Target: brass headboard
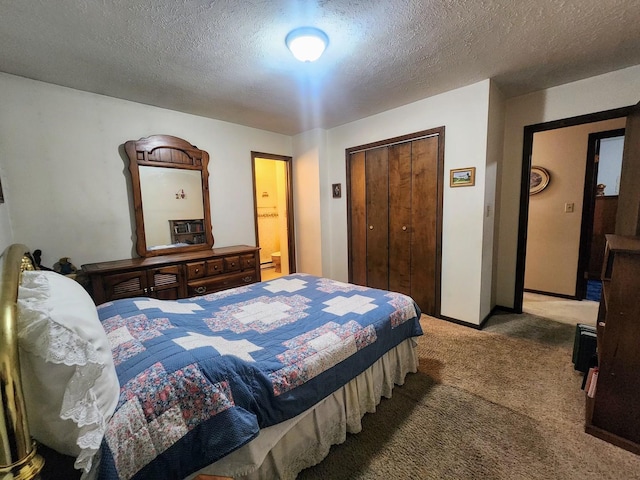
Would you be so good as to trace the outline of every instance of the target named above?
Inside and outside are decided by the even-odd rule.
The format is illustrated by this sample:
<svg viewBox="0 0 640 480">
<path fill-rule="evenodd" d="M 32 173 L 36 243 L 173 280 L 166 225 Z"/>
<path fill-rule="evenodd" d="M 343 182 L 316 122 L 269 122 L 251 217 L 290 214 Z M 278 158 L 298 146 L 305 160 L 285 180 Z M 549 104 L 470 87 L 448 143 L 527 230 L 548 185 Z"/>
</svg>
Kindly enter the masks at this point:
<svg viewBox="0 0 640 480">
<path fill-rule="evenodd" d="M 2 265 L 0 283 L 0 405 L 2 409 L 0 419 L 0 480 L 14 479 L 18 480 L 35 478 L 43 468 L 44 460 L 36 451 L 36 445 L 30 436 L 27 419 L 20 372 L 17 323 L 17 308 L 18 288 L 23 271 L 33 269 L 28 250 L 24 245 L 15 244 L 6 248 L 2 256 Z"/>
</svg>

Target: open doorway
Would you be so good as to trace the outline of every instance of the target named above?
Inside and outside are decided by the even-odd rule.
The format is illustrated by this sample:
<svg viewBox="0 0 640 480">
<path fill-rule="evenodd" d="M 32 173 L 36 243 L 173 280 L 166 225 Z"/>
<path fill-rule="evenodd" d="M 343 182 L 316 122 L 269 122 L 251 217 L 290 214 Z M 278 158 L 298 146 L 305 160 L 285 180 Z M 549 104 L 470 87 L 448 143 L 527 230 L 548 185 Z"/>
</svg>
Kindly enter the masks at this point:
<svg viewBox="0 0 640 480">
<path fill-rule="evenodd" d="M 252 152 L 252 169 L 253 175 L 256 242 L 260 249 L 261 277 L 263 281 L 275 278 L 295 272 L 295 247 L 293 221 L 293 209 L 291 157 L 256 152 Z"/>
<path fill-rule="evenodd" d="M 625 119 L 621 118 L 564 127 L 533 133 L 532 174 L 529 203 L 523 305 L 524 312 L 569 323 L 584 323 L 595 326 L 600 298 L 600 277 L 604 252 L 605 235 L 615 232 L 616 204 L 620 181 L 624 135 Z M 608 187 L 598 194 L 598 184 Z M 536 173 L 545 177 L 537 184 Z M 610 148 L 610 140 L 615 139 L 615 148 Z"/>
<path fill-rule="evenodd" d="M 584 249 L 584 265 L 581 270 L 587 272 L 584 276 L 587 280 L 586 295 L 579 295 L 591 299 L 589 292 L 601 289 L 600 281 L 603 264 L 606 239 L 605 235 L 615 233 L 622 166 L 623 150 L 625 138 L 625 128 L 589 134 L 589 139 L 586 188 L 596 193 L 590 197 L 590 204 L 586 206 L 583 233 L 583 241 L 580 247 Z M 593 170 L 589 171 L 590 166 Z"/>
<path fill-rule="evenodd" d="M 560 179 L 575 182 L 576 178 L 571 178 L 571 171 L 554 175 L 557 165 L 547 169 L 552 176 L 546 191 L 532 194 L 532 166 L 538 166 L 544 156 L 534 160 L 534 135 L 570 127 L 581 126 L 616 119 L 623 121 L 633 107 L 624 108 L 529 126 L 524 128 L 524 143 L 517 259 L 514 310 L 520 314 L 523 310 L 523 301 L 525 289 L 550 293 L 568 299 L 582 298 L 588 280 L 586 275 L 589 250 L 585 248 L 585 232 L 593 228 L 593 217 L 587 226 L 583 216 L 589 214 L 593 215 L 592 202 L 596 194 L 596 180 L 588 182 L 589 175 L 583 152 L 581 173 L 575 173 L 579 181 L 579 193 L 575 188 L 570 197 L 565 196 Z M 573 264 L 567 267 L 567 257 L 555 262 L 550 254 L 553 250 L 553 240 L 566 249 L 567 235 L 551 236 L 543 230 L 550 224 L 545 219 L 535 218 L 532 209 L 553 211 L 556 221 L 563 225 L 573 223 Z M 565 274 L 564 290 L 525 286 L 526 267 L 537 268 L 548 266 L 556 267 L 562 263 L 568 269 L 574 269 Z M 538 236 L 541 240 L 537 248 L 531 247 L 531 239 Z M 562 278 L 556 275 L 552 281 L 556 283 Z M 602 127 L 601 131 L 618 127 Z M 588 143 L 585 136 L 584 143 L 585 151 Z M 592 165 L 591 174 L 595 171 Z M 555 190 L 556 198 L 552 199 Z M 551 200 L 550 205 L 544 205 Z"/>
</svg>

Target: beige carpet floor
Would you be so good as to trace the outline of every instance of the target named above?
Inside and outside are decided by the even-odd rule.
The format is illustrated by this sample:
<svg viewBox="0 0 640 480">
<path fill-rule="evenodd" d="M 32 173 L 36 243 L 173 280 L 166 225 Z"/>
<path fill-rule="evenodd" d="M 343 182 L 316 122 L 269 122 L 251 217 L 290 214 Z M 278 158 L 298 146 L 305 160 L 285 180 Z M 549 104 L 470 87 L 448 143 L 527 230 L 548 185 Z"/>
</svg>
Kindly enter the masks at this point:
<svg viewBox="0 0 640 480">
<path fill-rule="evenodd" d="M 376 413 L 364 416 L 362 433 L 349 436 L 344 444 L 333 447 L 328 457 L 318 465 L 302 472 L 298 479 L 577 479 L 640 479 L 640 457 L 584 433 L 584 394 L 580 388 L 583 376 L 574 370 L 571 361 L 575 325 L 555 322 L 531 314 L 515 315 L 495 315 L 482 331 L 423 316 L 422 323 L 425 334 L 419 340 L 420 372 L 408 376 L 404 385 L 394 389 L 393 398 L 383 400 Z"/>
<path fill-rule="evenodd" d="M 595 326 L 599 307 L 599 302 L 584 300 L 580 301 L 550 296 L 529 292 L 524 292 L 523 301 L 523 311 L 532 315 L 539 316 L 559 322 L 572 324 L 581 323 Z"/>
</svg>

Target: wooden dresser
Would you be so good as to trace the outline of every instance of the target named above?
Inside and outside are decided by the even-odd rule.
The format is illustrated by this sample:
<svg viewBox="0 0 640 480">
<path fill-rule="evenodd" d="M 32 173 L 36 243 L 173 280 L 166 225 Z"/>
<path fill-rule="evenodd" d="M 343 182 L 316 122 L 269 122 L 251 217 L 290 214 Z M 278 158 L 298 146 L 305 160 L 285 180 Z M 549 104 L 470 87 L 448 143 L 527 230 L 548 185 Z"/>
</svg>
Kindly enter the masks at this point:
<svg viewBox="0 0 640 480">
<path fill-rule="evenodd" d="M 89 279 L 92 297 L 96 305 L 117 299 L 141 296 L 145 296 L 171 300 L 210 293 L 238 286 L 254 283 L 261 280 L 260 271 L 259 248 L 243 245 L 199 251 L 159 256 L 111 261 L 83 265 L 82 269 Z"/>
<path fill-rule="evenodd" d="M 606 245 L 602 275 L 602 295 L 598 317 L 597 332 L 597 349 L 599 370 L 593 396 L 587 395 L 585 428 L 586 432 L 640 455 L 640 303 L 637 298 L 640 291 L 640 237 L 606 235 Z"/>
</svg>

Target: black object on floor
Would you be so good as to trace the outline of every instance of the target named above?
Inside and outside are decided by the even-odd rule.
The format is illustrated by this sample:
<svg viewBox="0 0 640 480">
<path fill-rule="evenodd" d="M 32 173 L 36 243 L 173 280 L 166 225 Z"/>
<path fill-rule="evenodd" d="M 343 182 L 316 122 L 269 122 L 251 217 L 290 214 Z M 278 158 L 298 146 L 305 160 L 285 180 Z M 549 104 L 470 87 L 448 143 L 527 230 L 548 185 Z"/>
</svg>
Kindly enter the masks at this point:
<svg viewBox="0 0 640 480">
<path fill-rule="evenodd" d="M 574 343 L 572 360 L 574 365 L 575 370 L 585 373 L 588 371 L 591 357 L 595 355 L 597 343 L 596 328 L 592 326 L 583 324 L 577 324 L 576 329 Z"/>
</svg>

